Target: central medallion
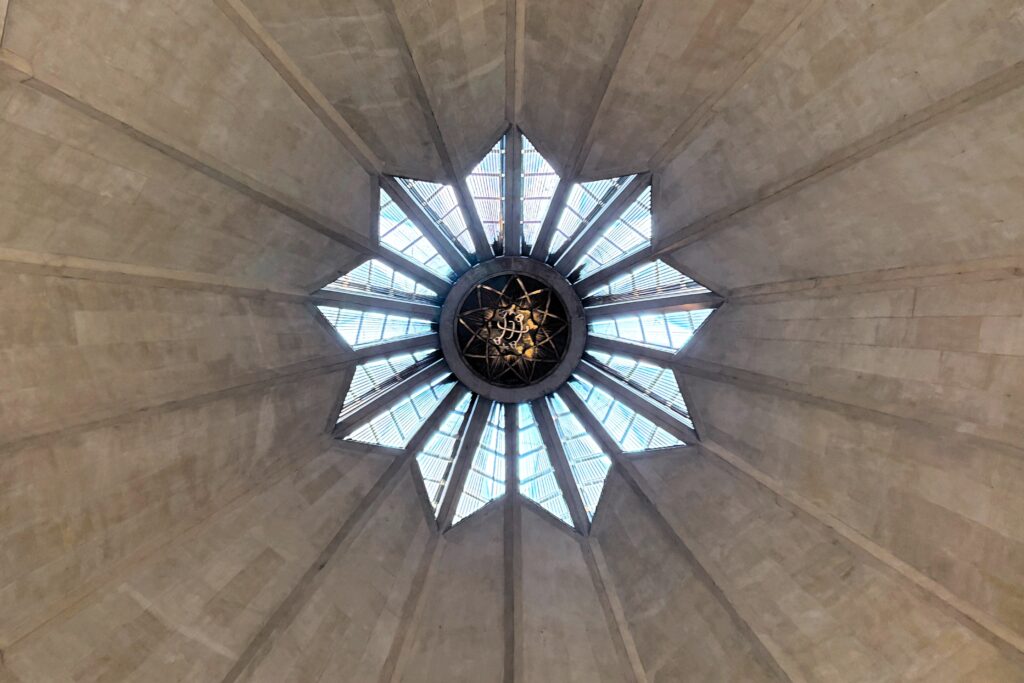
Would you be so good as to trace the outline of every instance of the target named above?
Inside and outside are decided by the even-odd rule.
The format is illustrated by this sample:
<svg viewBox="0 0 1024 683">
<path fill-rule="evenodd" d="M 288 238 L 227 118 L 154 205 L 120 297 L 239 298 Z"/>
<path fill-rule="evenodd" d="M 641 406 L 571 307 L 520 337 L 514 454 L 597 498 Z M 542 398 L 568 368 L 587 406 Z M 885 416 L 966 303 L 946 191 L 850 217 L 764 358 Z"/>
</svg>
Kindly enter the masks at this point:
<svg viewBox="0 0 1024 683">
<path fill-rule="evenodd" d="M 504 402 L 532 400 L 551 392 L 565 381 L 579 362 L 585 342 L 586 328 L 582 305 L 574 290 L 562 275 L 549 266 L 525 257 L 499 257 L 469 270 L 452 288 L 442 309 L 440 330 L 441 344 L 450 368 L 464 384 L 487 397 Z"/>
</svg>

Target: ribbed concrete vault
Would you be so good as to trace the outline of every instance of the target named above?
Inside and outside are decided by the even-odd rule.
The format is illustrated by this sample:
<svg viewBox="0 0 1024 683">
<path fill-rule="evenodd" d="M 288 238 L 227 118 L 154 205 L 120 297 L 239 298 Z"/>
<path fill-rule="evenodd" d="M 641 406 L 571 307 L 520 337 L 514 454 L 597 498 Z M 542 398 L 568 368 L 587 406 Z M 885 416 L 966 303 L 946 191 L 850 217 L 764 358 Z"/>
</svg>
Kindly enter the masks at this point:
<svg viewBox="0 0 1024 683">
<path fill-rule="evenodd" d="M 1024 681 L 1024 11 L 1019 0 L 945 0 L 879 3 L 839 0 L 143 0 L 0 0 L 0 683 L 87 681 L 309 682 Z M 410 453 L 333 438 L 340 401 L 364 352 L 344 347 L 315 311 L 321 288 L 370 259 L 437 285 L 438 276 L 377 243 L 380 188 L 395 176 L 451 185 L 463 206 L 473 206 L 465 176 L 510 126 L 523 132 L 560 175 L 563 195 L 573 182 L 651 173 L 654 241 L 640 256 L 667 264 L 724 297 L 724 303 L 679 356 L 658 356 L 680 379 L 700 442 L 654 454 L 615 457 L 594 522 L 571 529 L 513 492 L 449 529 L 439 528 Z"/>
</svg>

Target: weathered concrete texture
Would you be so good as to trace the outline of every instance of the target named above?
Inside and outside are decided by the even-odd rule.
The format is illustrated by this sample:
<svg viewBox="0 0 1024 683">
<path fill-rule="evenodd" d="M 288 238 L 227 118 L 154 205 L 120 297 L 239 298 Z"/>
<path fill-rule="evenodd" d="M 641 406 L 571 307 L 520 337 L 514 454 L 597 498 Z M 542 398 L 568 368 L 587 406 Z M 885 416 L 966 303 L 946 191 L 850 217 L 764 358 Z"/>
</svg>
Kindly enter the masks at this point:
<svg viewBox="0 0 1024 683">
<path fill-rule="evenodd" d="M 784 38 L 784 44 L 768 53 L 716 106 L 716 115 L 664 170 L 664 198 L 660 221 L 673 230 L 732 205 L 825 160 L 831 154 L 898 123 L 903 119 L 1024 59 L 1024 20 L 1018 0 L 875 3 L 826 0 L 808 5 L 810 12 Z M 884 187 L 900 178 L 926 187 L 932 183 L 920 177 L 918 162 L 909 160 L 898 172 L 879 179 L 878 186 Z M 859 197 L 874 196 L 874 185 L 857 185 Z M 824 216 L 805 215 L 818 226 L 831 222 Z M 791 244 L 781 234 L 773 244 Z M 948 160 L 948 151 L 931 158 Z"/>
<path fill-rule="evenodd" d="M 503 614 L 503 519 L 501 506 L 496 504 L 483 513 L 467 518 L 445 536 L 440 556 L 425 590 L 423 615 L 412 638 L 411 652 L 401 678 L 402 683 L 473 683 L 502 680 L 505 645 Z"/>
<path fill-rule="evenodd" d="M 639 5 L 641 0 L 613 0 L 597 3 L 572 0 L 565 2 L 544 2 L 533 0 L 525 2 L 525 19 L 522 126 L 533 142 L 559 170 L 571 167 L 575 161 L 574 148 L 578 140 L 587 133 Z"/>
<path fill-rule="evenodd" d="M 246 381 L 256 373 L 334 354 L 341 350 L 303 305 L 195 291 L 141 287 L 26 274 L 0 274 L 0 364 L 3 388 L 0 397 L 0 445 L 23 437 L 122 414 L 127 411 L 229 387 Z"/>
<path fill-rule="evenodd" d="M 725 306 L 690 352 L 695 359 L 758 373 L 752 386 L 693 378 L 691 390 L 711 437 L 936 581 L 1018 633 L 1024 633 L 1024 450 L 1024 397 L 1019 392 L 1024 383 L 1024 286 L 1020 277 L 986 282 L 934 284 L 877 292 L 844 294 Z M 757 389 L 780 379 L 806 401 Z"/>
<path fill-rule="evenodd" d="M 370 196 L 370 178 L 341 145 L 213 2 L 165 2 L 161 0 L 142 0 L 128 4 L 111 0 L 84 0 L 70 4 L 61 0 L 14 0 L 11 4 L 2 46 L 29 60 L 38 79 L 55 84 L 95 109 L 185 149 L 197 149 L 291 198 L 362 233 L 369 233 L 369 216 L 365 209 Z"/>
<path fill-rule="evenodd" d="M 763 47 L 806 4 L 806 0 L 701 0 L 697 2 L 680 2 L 676 0 L 645 0 L 608 90 L 604 109 L 595 123 L 593 142 L 583 171 L 587 177 L 602 177 L 650 169 L 651 161 L 680 128 L 688 129 L 740 74 L 749 61 L 761 54 Z"/>
<path fill-rule="evenodd" d="M 522 567 L 521 604 L 523 612 L 522 629 L 516 636 L 522 639 L 523 663 L 522 680 L 526 683 L 545 683 L 552 681 L 571 683 L 617 683 L 627 679 L 628 672 L 618 658 L 602 608 L 578 541 L 570 532 L 556 528 L 554 520 L 544 519 L 533 509 L 525 508 L 522 513 Z"/>
<path fill-rule="evenodd" d="M 413 88 L 415 74 L 410 72 L 411 62 L 402 56 L 407 50 L 403 36 L 396 31 L 397 24 L 389 15 L 388 3 L 380 0 L 246 0 L 247 5 L 276 40 L 363 139 L 384 162 L 388 173 L 438 180 L 444 177 L 441 161 L 427 125 L 429 113 L 423 110 Z"/>
<path fill-rule="evenodd" d="M 0 597 L 0 643 L 9 644 L 108 581 L 120 565 L 139 559 L 288 467 L 303 461 L 322 438 L 327 411 L 340 387 L 338 373 L 300 382 L 286 382 L 266 390 L 241 393 L 211 402 L 175 410 L 144 413 L 128 422 L 70 434 L 58 441 L 48 440 L 7 451 L 0 460 L 0 509 L 3 513 L 3 546 Z M 175 571 L 157 564 L 153 572 L 173 578 Z M 272 527 L 257 526 L 252 533 L 273 535 Z M 134 657 L 141 644 L 125 648 Z M 57 665 L 44 658 L 32 665 Z M 235 528 L 244 547 L 247 535 Z M 60 680 L 42 675 L 28 680 Z M 91 637 L 86 627 L 80 637 Z M 296 533 L 290 527 L 283 536 Z"/>
<path fill-rule="evenodd" d="M 593 533 L 606 557 L 613 587 L 621 600 L 627 622 L 649 681 L 714 681 L 757 682 L 778 680 L 764 662 L 755 656 L 753 646 L 717 597 L 695 573 L 695 569 L 674 543 L 667 530 L 658 524 L 650 511 L 614 469 L 606 483 Z"/>
<path fill-rule="evenodd" d="M 329 275 L 352 252 L 318 233 L 105 124 L 97 122 L 64 103 L 22 85 L 0 84 L 0 145 L 5 163 L 0 164 L 0 247 L 239 278 L 275 285 L 306 286 Z"/>
<path fill-rule="evenodd" d="M 845 169 L 726 220 L 713 233 L 676 253 L 683 264 L 691 263 L 730 288 L 776 281 L 899 267 L 940 264 L 992 257 L 1024 254 L 1024 196 L 1016 189 L 1024 180 L 1024 124 L 1019 116 L 1024 103 L 1024 86 L 962 112 Z"/>
<path fill-rule="evenodd" d="M 909 589 L 897 576 L 836 541 L 833 533 L 822 525 L 779 504 L 772 494 L 711 456 L 690 448 L 681 456 L 637 460 L 637 467 L 652 486 L 672 524 L 694 539 L 713 557 L 737 591 L 730 597 L 746 602 L 757 614 L 768 635 L 794 663 L 807 681 L 828 682 L 869 681 L 873 683 L 923 681 L 1018 681 L 1020 668 L 983 639 Z"/>
<path fill-rule="evenodd" d="M 157 683 L 173 681 L 219 681 L 252 636 L 303 573 L 388 463 L 383 458 L 348 455 L 335 448 L 319 454 L 304 449 L 288 453 L 283 446 L 275 455 L 292 463 L 282 477 L 226 506 L 220 500 L 220 508 L 198 528 L 164 547 L 127 572 L 6 652 L 7 667 L 24 681 L 106 680 Z"/>
<path fill-rule="evenodd" d="M 448 151 L 459 175 L 467 173 L 495 143 L 505 124 L 505 100 L 506 0 L 393 0 L 399 18 Z"/>
<path fill-rule="evenodd" d="M 402 479 L 343 554 L 335 558 L 323 571 L 327 572 L 320 586 L 287 629 L 276 635 L 269 653 L 251 674 L 239 680 L 281 683 L 288 681 L 374 681 L 378 679 L 398 627 L 413 578 L 421 562 L 430 534 L 410 471 Z"/>
</svg>

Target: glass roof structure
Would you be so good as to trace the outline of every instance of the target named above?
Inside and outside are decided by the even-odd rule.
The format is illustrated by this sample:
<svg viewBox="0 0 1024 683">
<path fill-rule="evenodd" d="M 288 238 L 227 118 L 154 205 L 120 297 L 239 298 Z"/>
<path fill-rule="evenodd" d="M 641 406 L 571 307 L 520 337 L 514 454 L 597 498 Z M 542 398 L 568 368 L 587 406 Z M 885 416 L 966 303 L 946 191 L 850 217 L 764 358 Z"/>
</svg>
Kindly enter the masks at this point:
<svg viewBox="0 0 1024 683">
<path fill-rule="evenodd" d="M 598 508 L 605 480 L 614 461 L 683 447 L 698 440 L 678 365 L 689 343 L 722 300 L 652 248 L 655 230 L 649 173 L 584 182 L 562 178 L 520 130 L 509 130 L 465 177 L 445 184 L 394 177 L 381 180 L 378 243 L 365 260 L 313 295 L 317 308 L 345 351 L 350 352 L 334 437 L 411 459 L 440 530 L 445 532 L 500 501 L 522 501 L 574 533 L 586 534 Z M 441 351 L 442 313 L 451 304 L 464 313 L 468 299 L 453 301 L 463 277 L 499 257 L 498 264 L 538 261 L 574 293 L 577 308 L 558 314 L 578 321 L 579 338 L 585 338 L 584 357 L 535 399 L 506 403 L 449 368 L 449 346 Z M 538 353 L 538 339 L 558 347 L 564 329 L 547 309 L 537 304 L 531 279 L 511 268 L 503 272 L 524 292 L 491 301 L 478 292 L 469 308 L 484 321 L 473 328 L 466 349 L 498 344 L 482 358 Z"/>
</svg>

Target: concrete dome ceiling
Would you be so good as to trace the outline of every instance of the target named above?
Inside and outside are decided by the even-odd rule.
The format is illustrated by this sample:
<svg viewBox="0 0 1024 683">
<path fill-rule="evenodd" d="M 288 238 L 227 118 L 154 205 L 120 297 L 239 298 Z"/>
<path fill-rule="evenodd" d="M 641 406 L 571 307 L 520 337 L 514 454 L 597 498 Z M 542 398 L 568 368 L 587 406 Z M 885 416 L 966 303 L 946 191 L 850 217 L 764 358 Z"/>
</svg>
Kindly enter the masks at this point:
<svg viewBox="0 0 1024 683">
<path fill-rule="evenodd" d="M 1024 41 L 1024 10 L 1018 0 L 871 3 L 840 0 L 610 0 L 0 0 L 0 683 L 75 681 L 997 681 L 1024 681 Z M 396 269 L 405 260 L 377 243 L 379 188 L 395 176 L 466 191 L 465 177 L 510 125 L 523 132 L 566 183 L 651 173 L 653 234 L 648 256 L 722 294 L 725 303 L 671 367 L 685 389 L 701 443 L 666 455 L 615 460 L 589 535 L 577 534 L 528 505 L 495 505 L 440 534 L 424 486 L 406 458 L 331 436 L 348 380 L 365 355 L 344 349 L 315 313 L 321 289 L 373 259 Z"/>
</svg>

